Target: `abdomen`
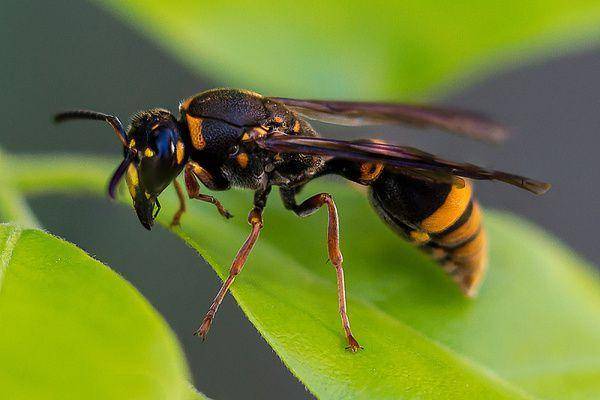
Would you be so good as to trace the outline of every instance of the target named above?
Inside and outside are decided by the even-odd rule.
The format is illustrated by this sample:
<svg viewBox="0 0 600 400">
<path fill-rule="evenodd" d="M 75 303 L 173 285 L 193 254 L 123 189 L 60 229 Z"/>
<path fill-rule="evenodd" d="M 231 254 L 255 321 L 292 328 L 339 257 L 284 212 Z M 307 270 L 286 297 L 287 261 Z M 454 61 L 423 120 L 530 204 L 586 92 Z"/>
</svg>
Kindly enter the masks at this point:
<svg viewBox="0 0 600 400">
<path fill-rule="evenodd" d="M 471 182 L 466 180 L 465 187 L 460 187 L 447 183 L 436 183 L 415 178 L 385 169 L 370 185 L 370 197 L 372 204 L 382 219 L 399 234 L 431 255 L 458 284 L 465 295 L 474 296 L 485 271 L 487 260 L 487 245 L 486 234 L 482 224 L 481 210 L 473 194 Z"/>
</svg>

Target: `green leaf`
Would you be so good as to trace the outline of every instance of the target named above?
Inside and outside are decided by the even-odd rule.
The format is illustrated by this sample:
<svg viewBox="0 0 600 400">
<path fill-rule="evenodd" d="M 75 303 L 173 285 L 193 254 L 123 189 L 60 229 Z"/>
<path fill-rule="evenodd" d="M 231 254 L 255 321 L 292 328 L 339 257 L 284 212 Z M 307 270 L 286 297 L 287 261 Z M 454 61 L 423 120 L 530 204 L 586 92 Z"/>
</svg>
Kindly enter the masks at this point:
<svg viewBox="0 0 600 400">
<path fill-rule="evenodd" d="M 365 196 L 345 185 L 328 181 L 309 184 L 305 196 L 325 190 L 333 194 L 339 207 L 350 316 L 355 334 L 365 349 L 357 354 L 347 353 L 338 314 L 334 271 L 325 261 L 327 256 L 325 241 L 326 218 L 324 210 L 304 220 L 283 209 L 275 192 L 266 209 L 264 231 L 246 266 L 233 285 L 233 293 L 244 312 L 295 375 L 319 398 L 478 398 L 512 398 L 577 399 L 596 398 L 600 392 L 600 288 L 597 273 L 557 241 L 538 229 L 510 215 L 488 211 L 485 220 L 491 241 L 489 273 L 477 299 L 466 299 L 435 263 L 389 231 L 371 209 Z M 189 210 L 178 233 L 207 259 L 222 278 L 226 275 L 230 263 L 249 230 L 245 217 L 252 203 L 251 192 L 221 192 L 217 195 L 237 217 L 226 221 L 207 203 L 188 202 Z M 52 161 L 39 157 L 14 157 L 21 167 L 14 174 L 15 183 L 26 193 L 40 193 L 46 190 L 68 190 L 64 183 L 80 179 L 79 188 L 87 182 L 90 190 L 103 194 L 104 185 L 99 178 L 106 163 L 89 158 L 86 171 L 68 169 L 70 161 L 55 157 Z M 161 198 L 163 206 L 159 219 L 164 223 L 169 222 L 177 201 L 169 188 Z M 36 164 L 48 166 L 41 178 L 37 172 Z M 132 223 L 138 223 L 132 211 Z"/>
<path fill-rule="evenodd" d="M 174 335 L 160 316 L 134 288 L 115 273 L 73 245 L 39 230 L 22 228 L 11 224 L 1 224 L 0 232 L 0 399 L 203 399 L 189 384 L 189 374 L 183 355 Z"/>
<path fill-rule="evenodd" d="M 331 183 L 310 185 L 310 194 L 326 190 L 335 196 L 340 212 L 350 316 L 355 334 L 365 349 L 357 354 L 347 353 L 337 310 L 334 268 L 326 264 L 325 213 L 304 220 L 283 209 L 277 198 L 272 198 L 265 216 L 265 229 L 245 268 L 234 284 L 233 293 L 245 313 L 294 374 L 319 398 L 487 398 L 509 398 L 532 397 L 559 399 L 592 398 L 600 392 L 600 284 L 590 267 L 545 233 L 507 214 L 488 212 L 486 222 L 491 244 L 489 274 L 477 299 L 467 299 L 432 261 L 390 232 L 377 217 L 362 194 L 345 186 Z M 244 219 L 251 202 L 250 194 L 224 193 L 218 197 L 238 216 L 234 221 L 224 221 L 209 204 L 195 204 L 184 218 L 183 227 L 179 234 L 206 258 L 222 278 L 249 229 Z M 160 218 L 167 223 L 172 213 L 174 197 L 163 200 L 166 207 Z"/>
<path fill-rule="evenodd" d="M 499 69 L 507 64 L 522 63 L 537 55 L 554 55 L 598 42 L 600 27 L 600 4 L 593 0 L 569 0 L 478 2 L 474 1 L 442 2 L 434 0 L 312 1 L 195 1 L 190 0 L 173 3 L 156 0 L 95 0 L 100 4 L 141 29 L 194 70 L 207 72 L 228 85 L 243 87 L 281 96 L 357 98 L 364 99 L 396 99 L 429 91 L 433 88 L 455 83 L 460 78 Z"/>
</svg>

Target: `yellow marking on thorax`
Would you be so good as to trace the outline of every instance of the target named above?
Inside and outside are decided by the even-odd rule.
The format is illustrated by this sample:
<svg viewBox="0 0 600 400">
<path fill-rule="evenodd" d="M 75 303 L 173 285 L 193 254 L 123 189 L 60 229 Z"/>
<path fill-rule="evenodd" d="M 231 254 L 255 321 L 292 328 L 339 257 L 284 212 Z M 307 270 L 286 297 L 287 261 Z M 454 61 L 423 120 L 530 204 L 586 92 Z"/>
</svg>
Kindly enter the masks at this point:
<svg viewBox="0 0 600 400">
<path fill-rule="evenodd" d="M 469 181 L 465 181 L 465 185 L 462 189 L 453 185 L 443 204 L 431 215 L 422 221 L 420 225 L 423 230 L 430 233 L 439 233 L 450 227 L 463 213 L 467 207 L 472 194 L 472 186 Z"/>
<path fill-rule="evenodd" d="M 136 144 L 135 139 L 131 139 L 128 146 L 130 149 L 134 149 Z"/>
<path fill-rule="evenodd" d="M 482 217 L 481 209 L 476 201 L 474 201 L 470 216 L 462 225 L 451 232 L 442 236 L 439 240 L 439 243 L 445 246 L 451 247 L 457 245 L 473 236 L 479 229 L 481 225 Z"/>
<path fill-rule="evenodd" d="M 360 166 L 360 180 L 364 182 L 370 182 L 375 180 L 380 175 L 384 168 L 383 164 L 379 163 L 362 163 Z"/>
<path fill-rule="evenodd" d="M 244 169 L 248 166 L 249 158 L 247 153 L 240 153 L 236 156 L 236 160 L 240 167 Z"/>
<path fill-rule="evenodd" d="M 301 129 L 301 125 L 299 121 L 300 120 L 295 120 L 294 124 L 292 129 L 294 133 L 299 133 Z"/>
<path fill-rule="evenodd" d="M 188 126 L 192 143 L 192 144 L 196 149 L 201 150 L 205 147 L 206 144 L 205 139 L 202 133 L 202 118 L 197 118 L 186 114 L 186 119 Z"/>
<path fill-rule="evenodd" d="M 178 164 L 181 164 L 183 161 L 185 153 L 184 145 L 182 141 L 180 139 L 177 143 L 176 148 L 176 160 Z"/>
</svg>

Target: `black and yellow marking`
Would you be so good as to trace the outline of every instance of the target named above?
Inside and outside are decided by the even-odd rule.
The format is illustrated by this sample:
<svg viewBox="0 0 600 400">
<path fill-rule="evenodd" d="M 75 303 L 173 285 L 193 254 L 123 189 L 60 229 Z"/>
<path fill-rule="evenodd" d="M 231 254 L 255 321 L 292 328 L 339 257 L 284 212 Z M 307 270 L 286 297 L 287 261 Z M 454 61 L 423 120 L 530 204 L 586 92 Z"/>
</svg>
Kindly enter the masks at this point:
<svg viewBox="0 0 600 400">
<path fill-rule="evenodd" d="M 193 117 L 186 113 L 186 120 L 188 128 L 190 135 L 191 142 L 194 148 L 198 150 L 202 150 L 206 145 L 206 141 L 202 133 L 202 125 L 203 119 L 198 117 Z"/>
<path fill-rule="evenodd" d="M 472 183 L 466 178 L 463 185 L 429 182 L 385 169 L 370 183 L 372 203 L 382 218 L 396 231 L 432 256 L 457 283 L 465 295 L 471 296 L 475 294 L 486 267 L 486 235 L 482 225 L 482 212 L 477 202 L 473 197 Z"/>
<path fill-rule="evenodd" d="M 181 164 L 183 162 L 185 155 L 185 148 L 184 143 L 180 140 L 179 140 L 176 145 L 176 158 L 177 164 Z"/>
<path fill-rule="evenodd" d="M 443 202 L 433 213 L 419 223 L 420 227 L 426 232 L 431 233 L 440 233 L 452 226 L 463 214 L 468 207 L 472 196 L 472 185 L 467 180 L 464 187 L 460 187 L 452 185 L 450 190 Z"/>
<path fill-rule="evenodd" d="M 425 243 L 414 240 L 415 244 L 422 245 L 437 260 L 459 285 L 462 291 L 469 296 L 474 296 L 485 271 L 487 260 L 487 236 L 482 224 L 482 212 L 476 200 L 469 199 L 467 207 L 455 222 L 443 231 L 430 236 L 430 241 Z"/>
<path fill-rule="evenodd" d="M 470 238 L 474 236 L 481 227 L 481 219 L 482 219 L 480 207 L 476 201 L 470 201 L 469 205 L 461 217 L 451 226 L 442 233 L 437 235 L 435 239 L 438 244 L 448 247 L 453 247 L 465 242 Z"/>
<path fill-rule="evenodd" d="M 137 194 L 137 189 L 139 185 L 139 177 L 137 169 L 133 164 L 130 164 L 128 168 L 127 167 L 126 180 L 127 186 L 129 191 L 132 198 L 135 198 Z"/>
<path fill-rule="evenodd" d="M 367 184 L 377 179 L 383 170 L 384 168 L 383 164 L 379 163 L 362 163 L 360 166 L 360 174 L 359 179 L 363 184 Z"/>
<path fill-rule="evenodd" d="M 248 154 L 244 152 L 240 152 L 236 157 L 236 161 L 241 168 L 244 169 L 248 166 L 249 158 Z"/>
</svg>

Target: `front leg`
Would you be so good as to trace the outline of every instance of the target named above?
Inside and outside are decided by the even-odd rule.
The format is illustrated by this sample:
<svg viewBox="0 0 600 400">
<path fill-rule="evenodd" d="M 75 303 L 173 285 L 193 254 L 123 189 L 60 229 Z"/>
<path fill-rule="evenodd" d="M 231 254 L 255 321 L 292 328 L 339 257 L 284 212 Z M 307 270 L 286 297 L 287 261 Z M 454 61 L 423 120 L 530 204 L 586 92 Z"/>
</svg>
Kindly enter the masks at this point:
<svg viewBox="0 0 600 400">
<path fill-rule="evenodd" d="M 262 214 L 270 188 L 266 190 L 255 192 L 254 207 L 248 216 L 248 222 L 251 226 L 251 232 L 242 246 L 239 250 L 231 265 L 228 278 L 225 280 L 207 312 L 199 329 L 194 334 L 204 339 L 208 332 L 218 309 L 229 289 L 236 277 L 241 271 L 245 263 L 259 236 L 260 231 L 263 226 Z"/>
<path fill-rule="evenodd" d="M 202 178 L 203 169 L 195 162 L 190 162 L 186 165 L 184 175 L 186 188 L 189 196 L 189 198 L 198 200 L 214 204 L 221 215 L 226 218 L 230 218 L 234 216 L 229 213 L 217 199 L 212 196 L 203 194 L 200 193 L 200 186 L 197 180 Z"/>
<path fill-rule="evenodd" d="M 280 189 L 280 193 L 285 207 L 293 211 L 300 217 L 306 217 L 311 215 L 320 209 L 325 204 L 328 209 L 328 229 L 327 233 L 328 249 L 329 258 L 335 268 L 337 280 L 339 310 L 341 317 L 343 328 L 345 332 L 348 343 L 348 350 L 355 352 L 362 348 L 353 336 L 350 326 L 350 322 L 347 313 L 345 286 L 343 266 L 343 257 L 339 245 L 339 225 L 337 209 L 331 196 L 327 193 L 321 193 L 311 197 L 299 205 L 296 203 L 295 196 L 298 190 L 293 188 L 291 189 Z"/>
</svg>

